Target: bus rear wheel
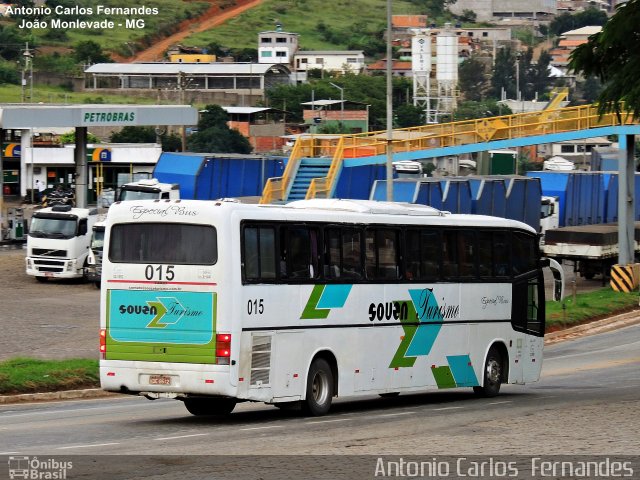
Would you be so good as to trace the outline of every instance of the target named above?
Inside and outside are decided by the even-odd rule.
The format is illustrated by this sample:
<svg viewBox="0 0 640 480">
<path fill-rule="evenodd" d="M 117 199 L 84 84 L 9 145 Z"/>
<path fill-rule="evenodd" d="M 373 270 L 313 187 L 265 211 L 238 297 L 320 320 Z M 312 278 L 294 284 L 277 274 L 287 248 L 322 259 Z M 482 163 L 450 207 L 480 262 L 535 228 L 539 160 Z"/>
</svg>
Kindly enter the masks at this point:
<svg viewBox="0 0 640 480">
<path fill-rule="evenodd" d="M 196 416 L 227 415 L 231 413 L 235 407 L 236 403 L 236 400 L 231 398 L 187 398 L 183 400 L 185 406 L 189 413 Z"/>
<path fill-rule="evenodd" d="M 503 379 L 503 360 L 501 355 L 495 347 L 492 347 L 489 351 L 486 359 L 483 371 L 483 382 L 482 386 L 473 387 L 475 393 L 480 396 L 485 398 L 494 397 L 498 395 Z"/>
<path fill-rule="evenodd" d="M 311 365 L 307 381 L 306 398 L 302 405 L 304 413 L 308 415 L 317 416 L 325 415 L 329 410 L 331 405 L 333 394 L 333 376 L 332 371 L 327 361 L 321 358 L 316 358 Z"/>
</svg>

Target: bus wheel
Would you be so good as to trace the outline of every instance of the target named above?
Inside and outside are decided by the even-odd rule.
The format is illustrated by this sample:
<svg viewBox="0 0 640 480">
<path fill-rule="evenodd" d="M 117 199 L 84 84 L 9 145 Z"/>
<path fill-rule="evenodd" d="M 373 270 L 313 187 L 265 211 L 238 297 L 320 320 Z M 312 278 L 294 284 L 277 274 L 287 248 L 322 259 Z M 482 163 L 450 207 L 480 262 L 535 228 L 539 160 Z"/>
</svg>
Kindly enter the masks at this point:
<svg viewBox="0 0 640 480">
<path fill-rule="evenodd" d="M 306 399 L 303 403 L 303 412 L 309 415 L 318 416 L 326 414 L 329 410 L 331 405 L 333 394 L 333 377 L 331 369 L 327 361 L 321 358 L 317 358 L 311 365 L 308 376 L 306 394 Z"/>
<path fill-rule="evenodd" d="M 489 351 L 485 362 L 483 380 L 483 385 L 479 386 L 473 387 L 475 393 L 480 396 L 485 397 L 493 397 L 498 395 L 501 386 L 503 374 L 503 361 L 502 357 L 496 348 L 492 347 Z"/>
<path fill-rule="evenodd" d="M 184 398 L 184 404 L 189 413 L 198 416 L 223 415 L 231 414 L 236 404 L 236 400 L 231 398 Z"/>
</svg>

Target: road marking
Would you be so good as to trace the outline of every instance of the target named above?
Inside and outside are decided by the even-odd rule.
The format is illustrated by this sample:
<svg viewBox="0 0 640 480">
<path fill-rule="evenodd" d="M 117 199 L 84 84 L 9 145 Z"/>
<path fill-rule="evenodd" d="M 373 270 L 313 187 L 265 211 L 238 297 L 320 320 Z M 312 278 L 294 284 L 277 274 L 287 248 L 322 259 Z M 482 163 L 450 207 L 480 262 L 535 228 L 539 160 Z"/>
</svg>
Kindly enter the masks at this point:
<svg viewBox="0 0 640 480">
<path fill-rule="evenodd" d="M 114 442 L 112 443 L 95 444 L 87 445 L 80 445 L 61 447 L 56 448 L 59 450 L 71 449 L 80 448 L 90 448 L 115 445 L 121 444 L 118 442 Z"/>
<path fill-rule="evenodd" d="M 248 431 L 255 430 L 268 429 L 279 428 L 283 428 L 283 426 L 275 425 L 273 426 L 254 427 L 246 428 L 239 429 L 242 431 Z"/>
<path fill-rule="evenodd" d="M 556 396 L 550 395 L 549 396 L 545 396 L 537 397 L 539 399 L 543 399 L 556 398 Z"/>
<path fill-rule="evenodd" d="M 313 421 L 305 422 L 305 424 L 309 425 L 326 423 L 339 422 L 349 421 L 353 419 L 331 419 L 329 420 Z"/>
<path fill-rule="evenodd" d="M 378 417 L 389 417 L 405 415 L 413 414 L 417 413 L 414 411 L 410 411 L 408 412 L 403 412 L 387 414 L 382 414 L 376 416 Z"/>
<path fill-rule="evenodd" d="M 15 455 L 20 454 L 20 452 L 0 452 L 0 455 Z"/>
<path fill-rule="evenodd" d="M 144 408 L 148 409 L 149 405 L 141 404 L 139 405 L 131 404 L 129 405 L 109 405 L 77 409 L 55 410 L 54 409 L 41 411 L 42 410 L 25 413 L 17 413 L 5 416 L 5 418 L 16 418 L 25 416 L 44 415 L 56 415 L 70 413 L 82 413 L 87 411 L 98 410 L 122 408 Z M 54 403 L 65 403 L 63 402 L 48 402 L 47 405 Z M 126 400 L 131 400 L 127 398 Z"/>
<path fill-rule="evenodd" d="M 503 404 L 512 403 L 512 401 L 498 401 L 496 402 L 492 402 L 486 404 L 488 405 L 496 405 Z"/>
<path fill-rule="evenodd" d="M 193 437 L 210 435 L 207 433 L 200 433 L 196 434 L 191 434 L 178 436 L 166 437 L 155 438 L 154 440 L 160 441 L 163 440 L 169 440 L 186 438 Z"/>
<path fill-rule="evenodd" d="M 616 387 L 614 388 L 621 389 L 638 388 L 640 388 L 640 386 L 638 385 L 628 385 L 624 386 Z"/>
<path fill-rule="evenodd" d="M 466 408 L 461 406 L 457 406 L 455 407 L 448 407 L 433 409 L 433 411 L 441 411 L 448 410 L 461 409 Z"/>
</svg>

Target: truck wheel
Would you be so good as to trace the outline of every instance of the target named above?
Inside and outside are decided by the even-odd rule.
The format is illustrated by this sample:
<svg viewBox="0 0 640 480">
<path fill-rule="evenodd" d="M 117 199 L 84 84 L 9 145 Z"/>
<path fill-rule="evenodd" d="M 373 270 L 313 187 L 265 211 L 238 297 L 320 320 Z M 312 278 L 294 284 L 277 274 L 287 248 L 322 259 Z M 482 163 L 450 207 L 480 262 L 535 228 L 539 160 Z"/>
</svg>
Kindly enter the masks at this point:
<svg viewBox="0 0 640 480">
<path fill-rule="evenodd" d="M 503 379 L 503 360 L 501 355 L 495 347 L 491 347 L 488 353 L 483 371 L 483 382 L 482 386 L 473 387 L 474 392 L 481 397 L 489 398 L 498 395 Z"/>
<path fill-rule="evenodd" d="M 325 415 L 329 410 L 331 405 L 333 394 L 333 375 L 330 367 L 326 360 L 317 357 L 312 363 L 309 372 L 307 381 L 306 398 L 302 405 L 304 413 L 308 415 L 317 416 Z"/>
<path fill-rule="evenodd" d="M 184 398 L 184 404 L 189 413 L 196 416 L 226 415 L 231 413 L 235 407 L 236 403 L 236 400 L 232 398 Z"/>
</svg>

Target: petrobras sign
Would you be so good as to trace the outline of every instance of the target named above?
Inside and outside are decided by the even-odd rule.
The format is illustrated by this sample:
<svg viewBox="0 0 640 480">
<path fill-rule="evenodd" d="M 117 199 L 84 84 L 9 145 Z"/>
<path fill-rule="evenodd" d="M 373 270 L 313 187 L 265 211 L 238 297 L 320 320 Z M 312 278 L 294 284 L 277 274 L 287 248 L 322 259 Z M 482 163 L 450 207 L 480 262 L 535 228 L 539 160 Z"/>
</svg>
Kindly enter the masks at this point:
<svg viewBox="0 0 640 480">
<path fill-rule="evenodd" d="M 97 108 L 93 109 L 83 109 L 81 112 L 80 126 L 118 125 L 136 125 L 136 117 L 137 113 L 135 109 L 127 108 Z"/>
</svg>

